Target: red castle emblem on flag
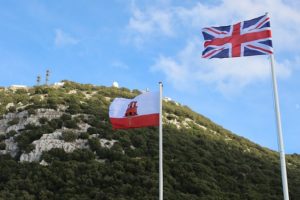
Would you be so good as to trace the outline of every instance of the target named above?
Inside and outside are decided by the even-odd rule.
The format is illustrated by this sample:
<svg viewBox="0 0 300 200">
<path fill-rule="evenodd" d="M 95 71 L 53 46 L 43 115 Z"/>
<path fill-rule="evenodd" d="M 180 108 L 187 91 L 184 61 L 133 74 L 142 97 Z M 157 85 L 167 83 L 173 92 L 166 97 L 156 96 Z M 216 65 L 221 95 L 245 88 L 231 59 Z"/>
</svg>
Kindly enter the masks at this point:
<svg viewBox="0 0 300 200">
<path fill-rule="evenodd" d="M 137 115 L 137 101 L 133 101 L 129 103 L 125 114 L 125 117 L 128 117 Z"/>
</svg>

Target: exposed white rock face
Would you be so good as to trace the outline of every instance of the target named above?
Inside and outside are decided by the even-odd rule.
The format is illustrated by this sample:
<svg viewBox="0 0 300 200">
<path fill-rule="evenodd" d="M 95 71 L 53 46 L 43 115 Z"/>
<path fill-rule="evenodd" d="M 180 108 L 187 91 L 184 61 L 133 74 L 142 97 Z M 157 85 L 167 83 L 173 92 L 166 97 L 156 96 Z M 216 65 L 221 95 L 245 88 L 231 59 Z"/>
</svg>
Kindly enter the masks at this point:
<svg viewBox="0 0 300 200">
<path fill-rule="evenodd" d="M 247 147 L 245 147 L 247 148 L 242 151 L 245 153 L 250 153 L 251 151 L 251 149 Z"/>
<path fill-rule="evenodd" d="M 97 94 L 97 91 L 94 91 L 89 94 L 86 92 L 82 93 L 84 94 L 86 99 L 89 99 L 96 94 Z"/>
<path fill-rule="evenodd" d="M 69 107 L 65 105 L 61 105 L 61 104 L 57 106 L 58 110 L 60 111 L 64 111 Z"/>
<path fill-rule="evenodd" d="M 40 165 L 44 166 L 48 166 L 49 164 L 44 160 L 43 159 L 40 163 Z"/>
<path fill-rule="evenodd" d="M 53 109 L 49 109 L 41 108 L 36 110 L 36 114 L 34 115 L 28 115 L 28 111 L 24 111 L 17 113 L 9 113 L 3 117 L 5 118 L 1 120 L 0 121 L 0 133 L 2 132 L 6 132 L 6 133 L 12 130 L 19 131 L 17 130 L 23 129 L 28 124 L 32 124 L 37 126 L 40 125 L 39 120 L 39 119 L 43 117 L 48 119 L 49 120 L 50 120 L 61 117 L 63 113 L 62 111 L 57 111 Z M 11 126 L 8 126 L 7 123 L 15 118 L 19 118 L 19 123 Z"/>
<path fill-rule="evenodd" d="M 76 94 L 77 92 L 77 90 L 71 90 L 67 93 L 70 94 Z"/>
<path fill-rule="evenodd" d="M 130 148 L 133 150 L 137 149 L 132 145 L 130 145 Z"/>
<path fill-rule="evenodd" d="M 191 128 L 189 124 L 191 122 L 192 122 L 194 121 L 189 118 L 185 118 L 185 119 L 182 123 L 185 128 Z"/>
<path fill-rule="evenodd" d="M 0 150 L 0 154 L 9 154 L 14 157 L 15 156 L 16 156 L 18 149 L 17 142 L 16 144 L 14 140 L 11 136 L 11 138 L 7 139 L 4 141 L 6 145 L 6 149 L 4 150 Z"/>
<path fill-rule="evenodd" d="M 110 102 L 111 100 L 111 98 L 109 97 L 104 97 L 106 101 Z"/>
<path fill-rule="evenodd" d="M 180 129 L 181 128 L 181 124 L 178 120 L 177 122 L 177 119 L 171 119 L 173 120 L 168 120 L 168 123 L 175 125 L 177 129 Z"/>
<path fill-rule="evenodd" d="M 192 126 L 191 124 L 195 125 L 200 128 L 204 130 L 207 130 L 207 127 L 204 126 L 199 124 L 195 121 L 189 118 L 185 118 L 185 119 L 181 121 L 175 114 L 171 114 L 167 113 L 163 116 L 163 121 L 167 123 L 175 125 L 178 129 L 183 128 L 192 128 Z M 171 117 L 171 119 L 168 119 L 168 117 Z"/>
<path fill-rule="evenodd" d="M 8 103 L 6 106 L 6 110 L 10 109 L 9 108 L 14 106 L 14 103 Z"/>
<path fill-rule="evenodd" d="M 85 149 L 89 148 L 88 144 L 88 140 L 78 139 L 77 139 L 73 142 L 64 142 L 66 141 L 60 139 L 62 135 L 62 131 L 65 129 L 61 129 L 63 130 L 58 130 L 53 133 L 49 134 L 44 134 L 40 139 L 33 142 L 35 149 L 28 153 L 23 153 L 20 158 L 21 163 L 22 162 L 27 161 L 25 162 L 30 162 L 39 161 L 40 158 L 43 152 L 48 151 L 54 148 L 59 148 L 64 149 L 65 152 L 70 153 L 77 149 Z M 117 140 L 98 139 L 102 147 L 111 149 L 110 148 L 117 142 Z M 95 134 L 96 135 L 91 135 L 90 138 L 96 138 L 99 136 Z M 84 126 L 89 128 L 89 125 Z M 79 131 L 77 132 L 83 132 L 81 131 L 83 130 Z"/>
<path fill-rule="evenodd" d="M 20 102 L 19 101 L 17 109 L 19 110 L 20 109 L 25 109 L 27 106 L 32 105 L 34 104 L 32 103 L 24 105 Z"/>
<path fill-rule="evenodd" d="M 40 97 L 40 101 L 44 100 L 46 96 L 47 98 L 48 94 L 43 94 L 45 95 L 39 95 Z"/>
<path fill-rule="evenodd" d="M 64 149 L 64 151 L 69 153 L 75 151 L 73 150 L 79 149 L 88 148 L 87 140 L 79 139 L 77 139 L 73 142 L 66 142 L 63 140 L 58 139 L 61 137 L 61 132 L 53 132 L 55 133 L 48 134 L 44 134 L 40 139 L 33 142 L 34 146 L 35 144 L 35 149 L 29 153 L 23 153 L 20 158 L 21 163 L 25 161 L 29 162 L 38 161 L 44 151 L 48 151 L 54 148 L 59 148 Z"/>
<path fill-rule="evenodd" d="M 45 117 L 49 120 L 56 118 L 60 118 L 62 116 L 63 112 L 52 109 L 49 109 L 41 108 L 36 110 L 36 115 L 34 116 L 38 118 Z"/>
<path fill-rule="evenodd" d="M 116 141 L 117 143 L 117 140 L 109 140 L 105 139 L 101 139 L 99 140 L 102 147 L 109 148 L 109 149 L 113 146 Z"/>
<path fill-rule="evenodd" d="M 9 132 L 13 130 L 16 131 L 24 128 L 24 125 L 13 125 L 9 127 L 6 129 L 6 132 Z"/>
<path fill-rule="evenodd" d="M 184 118 L 186 119 L 182 122 L 184 126 L 185 124 L 186 128 L 191 128 L 189 124 L 190 123 L 192 123 L 202 129 L 207 130 L 207 127 L 204 126 L 199 124 L 193 120 L 189 118 Z"/>
<path fill-rule="evenodd" d="M 27 153 L 23 153 L 20 157 L 20 162 L 30 162 L 39 161 L 41 156 L 44 152 L 48 151 L 54 148 L 61 148 L 66 152 L 70 153 L 77 149 L 89 148 L 88 144 L 88 140 L 77 139 L 73 142 L 67 142 L 61 139 L 62 132 L 67 131 L 71 131 L 75 134 L 78 134 L 82 132 L 86 132 L 90 125 L 81 121 L 80 123 L 77 123 L 78 129 L 71 129 L 63 127 L 50 134 L 44 134 L 41 138 L 37 140 L 32 142 L 35 148 L 31 152 Z M 27 124 L 32 124 L 36 126 L 40 126 L 39 118 L 46 118 L 49 120 L 60 118 L 68 107 L 63 105 L 59 105 L 57 110 L 51 109 L 40 108 L 35 110 L 35 114 L 29 114 L 27 110 L 20 112 L 14 113 L 10 113 L 3 115 L 3 119 L 0 120 L 0 134 L 5 134 L 13 130 L 17 132 L 17 135 L 22 134 L 21 129 L 24 129 Z M 14 141 L 14 137 L 9 137 L 11 138 L 5 140 L 6 148 L 5 150 L 0 150 L 0 154 L 9 154 L 14 157 L 18 151 L 18 144 Z M 98 138 L 100 143 L 102 147 L 106 148 L 110 148 L 118 141 L 116 140 L 99 139 L 99 135 L 93 135 L 89 137 L 91 138 L 93 137 Z M 72 115 L 72 118 L 83 116 L 84 119 L 88 119 L 90 115 L 84 114 L 79 114 L 75 115 Z M 10 127 L 9 122 L 15 120 L 17 124 L 11 125 Z M 40 164 L 45 166 L 49 164 L 44 161 L 41 161 Z"/>
<path fill-rule="evenodd" d="M 21 111 L 23 112 L 15 113 L 8 113 L 2 117 L 4 118 L 2 119 L 11 120 L 15 118 L 21 118 L 28 115 L 27 111 Z"/>
<path fill-rule="evenodd" d="M 115 140 L 111 139 L 113 140 L 102 139 L 104 138 L 100 139 L 99 140 L 101 147 L 108 148 L 110 149 L 114 144 L 115 143 L 119 141 L 117 140 Z M 88 137 L 90 138 L 98 138 L 99 136 L 99 134 L 93 134 Z"/>
<path fill-rule="evenodd" d="M 90 124 L 84 123 L 78 123 L 77 125 L 79 128 L 81 133 L 82 132 L 87 132 L 87 129 L 92 126 L 88 125 Z"/>
</svg>

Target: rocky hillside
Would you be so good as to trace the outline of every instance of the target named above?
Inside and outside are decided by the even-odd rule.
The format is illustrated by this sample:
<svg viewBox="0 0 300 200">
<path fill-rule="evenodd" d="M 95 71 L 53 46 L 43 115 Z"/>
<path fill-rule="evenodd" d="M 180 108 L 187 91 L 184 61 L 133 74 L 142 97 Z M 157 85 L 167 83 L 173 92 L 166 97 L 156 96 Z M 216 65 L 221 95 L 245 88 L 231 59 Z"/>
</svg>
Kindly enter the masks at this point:
<svg viewBox="0 0 300 200">
<path fill-rule="evenodd" d="M 130 130 L 112 130 L 108 117 L 108 107 L 113 98 L 118 97 L 131 98 L 141 93 L 137 90 L 131 91 L 125 88 L 118 88 L 79 84 L 67 81 L 57 86 L 42 86 L 30 88 L 0 88 L 0 199 L 111 199 L 115 200 L 134 199 L 157 199 L 158 193 L 158 128 L 146 128 Z M 206 199 L 231 199 L 282 199 L 279 158 L 277 153 L 262 147 L 236 135 L 198 114 L 188 108 L 166 98 L 163 103 L 164 141 L 164 187 L 165 199 Z M 294 154 L 287 157 L 289 185 L 291 199 L 300 199 L 300 155 Z"/>
</svg>

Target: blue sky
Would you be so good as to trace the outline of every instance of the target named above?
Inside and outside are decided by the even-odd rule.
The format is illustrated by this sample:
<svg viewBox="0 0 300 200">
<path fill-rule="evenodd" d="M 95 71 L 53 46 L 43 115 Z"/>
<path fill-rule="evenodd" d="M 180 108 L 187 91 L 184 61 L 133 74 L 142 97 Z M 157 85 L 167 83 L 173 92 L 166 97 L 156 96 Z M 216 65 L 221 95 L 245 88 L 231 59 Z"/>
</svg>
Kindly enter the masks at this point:
<svg viewBox="0 0 300 200">
<path fill-rule="evenodd" d="M 272 29 L 282 120 L 285 147 L 286 153 L 300 153 L 300 129 L 299 125 L 300 113 L 300 59 L 299 55 L 300 51 L 300 3 L 296 0 L 245 0 L 241 1 L 231 0 L 198 1 L 188 0 L 155 0 L 151 1 L 141 0 L 124 0 L 98 1 L 70 0 L 54 1 L 22 0 L 1 1 L 0 10 L 0 60 L 1 86 L 8 86 L 14 84 L 34 85 L 38 74 L 44 81 L 47 68 L 51 71 L 50 82 L 53 83 L 62 80 L 71 80 L 76 82 L 110 86 L 116 80 L 120 86 L 132 89 L 144 89 L 157 90 L 159 80 L 164 82 L 164 95 L 188 106 L 235 133 L 266 147 L 277 150 L 277 137 L 273 104 L 273 96 L 269 61 L 267 56 L 261 56 L 242 58 L 205 60 L 200 57 L 203 47 L 201 28 L 209 26 L 227 25 L 260 16 L 267 12 L 270 16 Z"/>
</svg>

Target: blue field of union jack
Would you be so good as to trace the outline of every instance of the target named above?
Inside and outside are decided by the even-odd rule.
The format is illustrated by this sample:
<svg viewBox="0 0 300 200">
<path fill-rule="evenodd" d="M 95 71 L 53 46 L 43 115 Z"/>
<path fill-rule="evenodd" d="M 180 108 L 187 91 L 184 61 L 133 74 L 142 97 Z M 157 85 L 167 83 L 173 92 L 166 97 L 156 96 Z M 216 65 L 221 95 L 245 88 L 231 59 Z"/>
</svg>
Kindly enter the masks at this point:
<svg viewBox="0 0 300 200">
<path fill-rule="evenodd" d="M 222 58 L 237 57 L 248 56 L 261 55 L 272 54 L 273 50 L 271 36 L 270 20 L 267 14 L 257 18 L 237 23 L 233 25 L 216 27 L 203 28 L 202 31 L 205 42 L 204 43 L 204 50 L 202 54 L 202 58 Z"/>
</svg>

